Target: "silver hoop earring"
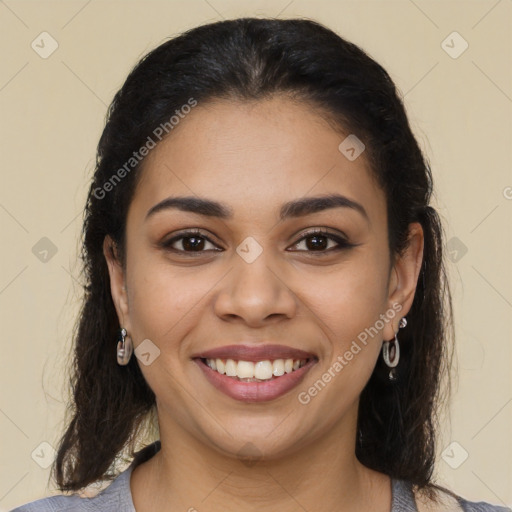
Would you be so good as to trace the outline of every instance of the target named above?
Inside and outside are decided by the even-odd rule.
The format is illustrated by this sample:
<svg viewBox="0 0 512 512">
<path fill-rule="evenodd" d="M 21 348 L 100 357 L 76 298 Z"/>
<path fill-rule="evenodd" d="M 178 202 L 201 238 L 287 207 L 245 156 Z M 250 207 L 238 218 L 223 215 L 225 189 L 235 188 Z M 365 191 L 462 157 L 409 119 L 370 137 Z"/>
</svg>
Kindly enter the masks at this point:
<svg viewBox="0 0 512 512">
<path fill-rule="evenodd" d="M 133 346 L 131 338 L 127 334 L 127 330 L 121 327 L 119 334 L 119 340 L 117 344 L 117 361 L 119 365 L 124 366 L 128 364 L 130 359 L 133 352 Z"/>
<path fill-rule="evenodd" d="M 400 357 L 400 351 L 398 339 L 397 337 L 398 331 L 397 331 L 393 340 L 388 341 L 384 341 L 382 349 L 383 358 L 386 364 L 391 370 L 389 373 L 389 379 L 394 381 L 396 378 L 396 372 L 395 368 L 398 364 Z M 399 329 L 404 327 L 407 325 L 407 321 L 404 316 L 399 323 Z"/>
</svg>

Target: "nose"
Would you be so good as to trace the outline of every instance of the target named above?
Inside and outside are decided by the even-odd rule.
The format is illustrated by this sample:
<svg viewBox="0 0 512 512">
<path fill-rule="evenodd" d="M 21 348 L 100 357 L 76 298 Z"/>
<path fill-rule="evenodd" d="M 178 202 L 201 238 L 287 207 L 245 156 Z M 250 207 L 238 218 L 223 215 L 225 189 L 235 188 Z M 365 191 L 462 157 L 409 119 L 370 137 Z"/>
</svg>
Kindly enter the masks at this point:
<svg viewBox="0 0 512 512">
<path fill-rule="evenodd" d="M 232 270 L 221 280 L 219 289 L 214 302 L 214 309 L 217 316 L 223 320 L 243 322 L 247 325 L 254 328 L 294 317 L 297 309 L 297 300 L 296 296 L 286 283 L 283 272 L 280 273 L 270 266 L 270 261 L 264 257 L 265 250 L 257 259 L 250 264 L 235 254 Z"/>
</svg>

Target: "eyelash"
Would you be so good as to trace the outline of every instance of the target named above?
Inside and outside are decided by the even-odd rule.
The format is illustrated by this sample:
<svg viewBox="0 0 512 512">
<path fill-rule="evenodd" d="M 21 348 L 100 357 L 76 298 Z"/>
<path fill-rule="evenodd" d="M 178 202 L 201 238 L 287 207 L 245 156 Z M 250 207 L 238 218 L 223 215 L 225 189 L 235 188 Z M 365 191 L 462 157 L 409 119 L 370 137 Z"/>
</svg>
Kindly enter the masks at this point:
<svg viewBox="0 0 512 512">
<path fill-rule="evenodd" d="M 339 246 L 329 249 L 316 251 L 308 250 L 300 250 L 296 252 L 306 252 L 316 256 L 321 256 L 353 247 L 357 244 L 351 244 L 341 237 L 325 230 L 317 228 L 304 233 L 300 239 L 293 245 L 295 246 L 302 242 L 306 239 L 313 236 L 320 236 L 325 237 L 336 242 Z M 160 244 L 163 249 L 176 253 L 199 254 L 212 250 L 188 251 L 170 247 L 177 241 L 187 238 L 202 238 L 215 245 L 213 241 L 199 230 L 192 230 L 188 230 Z"/>
</svg>

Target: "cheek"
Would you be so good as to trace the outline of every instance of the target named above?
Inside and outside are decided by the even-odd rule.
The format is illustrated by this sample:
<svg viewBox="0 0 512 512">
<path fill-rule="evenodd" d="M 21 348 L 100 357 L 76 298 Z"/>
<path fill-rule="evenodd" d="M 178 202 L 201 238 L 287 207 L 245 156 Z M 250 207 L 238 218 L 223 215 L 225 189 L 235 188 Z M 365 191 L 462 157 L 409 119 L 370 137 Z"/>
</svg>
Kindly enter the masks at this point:
<svg viewBox="0 0 512 512">
<path fill-rule="evenodd" d="M 319 279 L 309 282 L 308 290 L 309 306 L 320 320 L 319 324 L 327 337 L 324 371 L 338 361 L 337 367 L 333 369 L 338 377 L 337 381 L 340 386 L 346 379 L 363 383 L 370 375 L 381 350 L 383 322 L 380 316 L 386 313 L 387 297 L 387 261 L 366 251 L 343 267 Z M 339 364 L 343 365 L 342 372 Z M 341 363 L 338 357 L 342 357 Z"/>
<path fill-rule="evenodd" d="M 308 402 L 312 416 L 320 416 L 324 418 L 324 425 L 334 423 L 349 410 L 358 397 L 371 376 L 382 347 L 382 321 L 380 315 L 385 313 L 387 295 L 385 265 L 368 262 L 368 265 L 353 265 L 345 270 L 334 273 L 324 280 L 324 293 L 309 291 L 311 303 L 315 305 L 314 313 L 320 319 L 318 323 L 328 338 L 325 343 L 325 357 L 313 379 L 301 387 L 300 404 Z"/>
<path fill-rule="evenodd" d="M 201 302 L 218 279 L 218 276 L 199 278 L 197 269 L 191 268 L 176 268 L 160 258 L 142 256 L 133 259 L 134 263 L 128 271 L 130 296 L 129 301 L 130 320 L 137 340 L 149 338 L 156 344 L 166 348 L 176 340 L 182 339 L 192 326 L 200 320 Z"/>
<path fill-rule="evenodd" d="M 363 328 L 374 323 L 386 305 L 387 297 L 387 262 L 381 260 L 366 251 L 343 264 L 327 272 L 321 273 L 317 272 L 313 275 L 308 276 L 303 274 L 300 278 L 302 282 L 302 292 L 307 299 L 308 304 L 333 330 L 347 333 L 357 327 Z"/>
<path fill-rule="evenodd" d="M 209 286 L 197 286 L 192 273 L 183 272 L 179 275 L 170 265 L 155 261 L 150 262 L 141 258 L 131 268 L 129 285 L 130 295 L 129 311 L 135 349 L 144 340 L 149 339 L 159 350 L 157 358 L 150 365 L 138 364 L 144 377 L 155 394 L 166 403 L 172 403 L 177 418 L 180 409 L 185 410 L 181 398 L 179 382 L 183 381 L 190 362 L 187 358 L 187 335 L 201 319 L 200 300 L 207 292 Z"/>
</svg>

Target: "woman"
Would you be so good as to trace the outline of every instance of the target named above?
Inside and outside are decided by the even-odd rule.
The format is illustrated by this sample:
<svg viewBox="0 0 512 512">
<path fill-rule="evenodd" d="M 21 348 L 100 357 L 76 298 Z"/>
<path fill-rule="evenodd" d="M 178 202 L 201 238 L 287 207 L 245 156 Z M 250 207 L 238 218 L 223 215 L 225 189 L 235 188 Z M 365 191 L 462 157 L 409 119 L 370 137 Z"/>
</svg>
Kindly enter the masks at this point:
<svg viewBox="0 0 512 512">
<path fill-rule="evenodd" d="M 202 511 L 302 510 L 395 512 L 409 510 L 510 510 L 484 503 L 473 503 L 433 483 L 437 409 L 451 354 L 451 301 L 442 258 L 442 230 L 437 212 L 429 205 L 432 189 L 431 171 L 418 146 L 393 83 L 386 71 L 359 48 L 310 20 L 238 19 L 200 26 L 156 48 L 137 65 L 113 100 L 98 150 L 97 164 L 87 203 L 84 227 L 85 298 L 76 336 L 74 399 L 71 421 L 61 441 L 54 467 L 55 480 L 62 491 L 82 491 L 86 486 L 117 476 L 97 497 L 59 496 L 38 500 L 15 510 L 22 512 L 51 510 Z M 156 413 L 160 438 L 135 454 L 135 446 Z M 135 459 L 119 476 L 115 466 L 126 452 Z"/>
</svg>

